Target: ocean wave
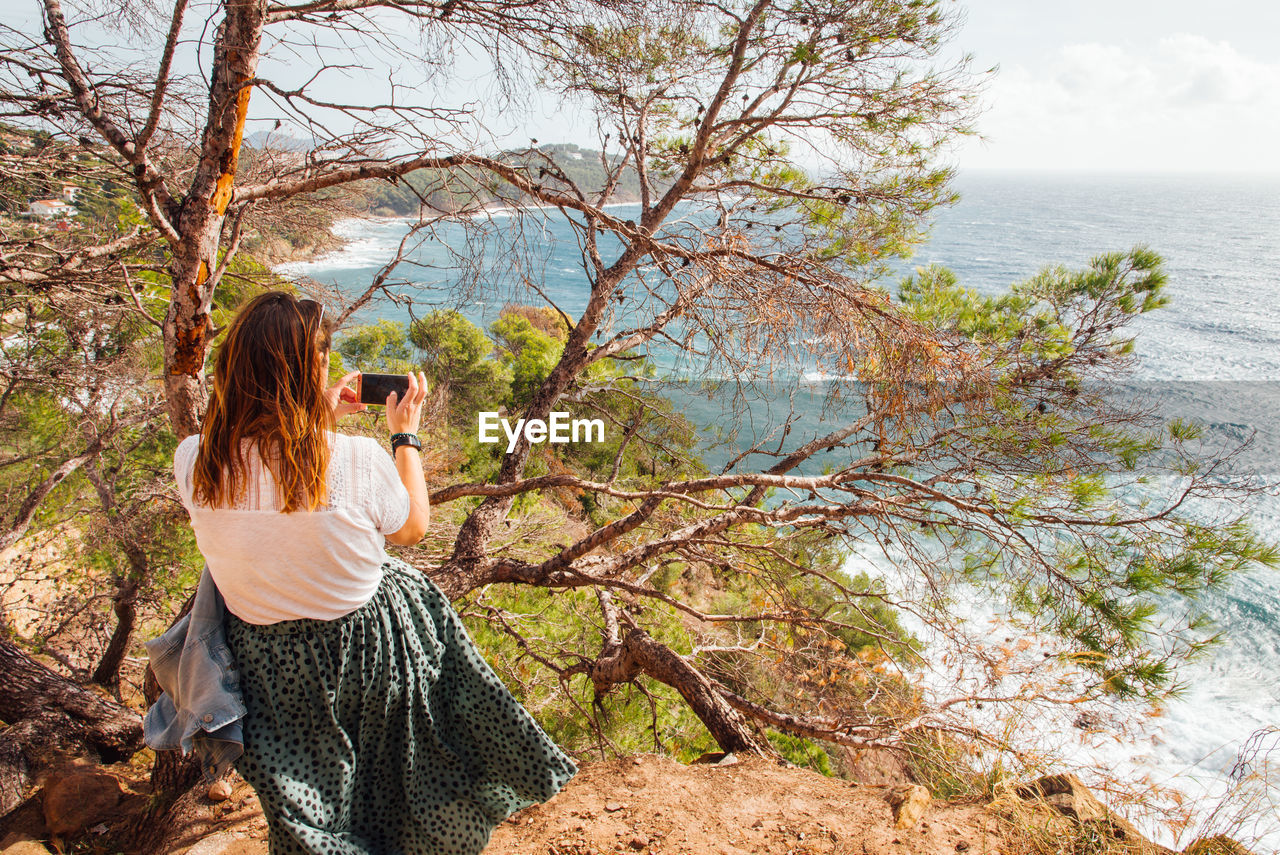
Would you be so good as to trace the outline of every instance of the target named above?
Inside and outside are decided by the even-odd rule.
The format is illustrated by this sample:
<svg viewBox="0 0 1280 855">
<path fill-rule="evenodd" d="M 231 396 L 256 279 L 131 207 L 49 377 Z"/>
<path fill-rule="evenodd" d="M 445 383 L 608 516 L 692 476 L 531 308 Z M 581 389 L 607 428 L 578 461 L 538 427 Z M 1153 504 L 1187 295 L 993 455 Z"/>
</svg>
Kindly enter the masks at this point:
<svg viewBox="0 0 1280 855">
<path fill-rule="evenodd" d="M 285 262 L 272 267 L 273 272 L 287 276 L 307 275 L 317 278 L 332 271 L 343 271 L 355 269 L 380 268 L 394 256 L 404 235 L 415 218 L 343 218 L 334 222 L 329 231 L 344 242 L 340 247 L 307 260 Z"/>
<path fill-rule="evenodd" d="M 941 259 L 956 272 L 963 284 L 985 294 L 999 294 L 1046 266 L 1084 267 L 1093 255 L 1145 242 L 1166 254 L 1168 307 L 1136 318 L 1129 331 L 1137 335 L 1138 366 L 1131 381 L 1280 381 L 1280 323 L 1272 309 L 1280 298 L 1280 245 L 1272 239 L 1280 222 L 1280 204 L 1273 188 L 1233 188 L 1229 204 L 1203 204 L 1203 186 L 1186 183 L 1135 195 L 1130 184 L 1106 182 L 1060 185 L 1048 180 L 996 181 L 967 187 L 961 204 L 941 212 L 932 238 L 900 272 L 931 259 Z M 1184 668 L 1187 694 L 1166 704 L 1160 717 L 1145 719 L 1147 737 L 1099 746 L 1074 725 L 1070 716 L 1037 723 L 1044 736 L 1081 761 L 1135 779 L 1142 775 L 1173 784 L 1193 798 L 1211 800 L 1228 789 L 1226 774 L 1244 740 L 1261 724 L 1273 723 L 1280 701 L 1274 676 L 1280 669 L 1280 574 L 1257 573 L 1237 578 L 1227 593 L 1207 601 L 1208 610 L 1226 632 L 1227 640 L 1212 657 Z M 309 262 L 278 267 L 319 277 L 348 269 L 377 268 L 390 257 L 408 225 L 403 221 L 355 219 L 336 223 L 333 231 L 348 244 Z M 1188 390 L 1184 402 L 1199 405 L 1214 439 L 1244 438 L 1266 411 L 1263 400 L 1208 387 Z M 659 370 L 670 373 L 651 382 L 722 380 L 731 383 L 744 379 L 733 375 L 711 376 L 686 362 L 665 365 L 659 355 Z M 1253 509 L 1254 521 L 1265 540 L 1280 541 L 1280 502 L 1270 497 Z M 868 557 L 855 548 L 845 561 L 845 572 L 881 576 L 898 571 L 884 556 Z M 547 270 L 547 293 L 578 294 L 581 268 L 562 266 Z M 811 386 L 855 379 L 817 370 L 811 362 L 790 369 L 791 380 Z M 996 606 L 975 597 L 966 617 L 982 630 L 1000 625 Z M 1262 462 L 1280 461 L 1280 445 L 1258 445 Z M 614 202 L 605 207 L 638 209 L 638 202 Z M 507 223 L 515 208 L 489 213 Z"/>
</svg>

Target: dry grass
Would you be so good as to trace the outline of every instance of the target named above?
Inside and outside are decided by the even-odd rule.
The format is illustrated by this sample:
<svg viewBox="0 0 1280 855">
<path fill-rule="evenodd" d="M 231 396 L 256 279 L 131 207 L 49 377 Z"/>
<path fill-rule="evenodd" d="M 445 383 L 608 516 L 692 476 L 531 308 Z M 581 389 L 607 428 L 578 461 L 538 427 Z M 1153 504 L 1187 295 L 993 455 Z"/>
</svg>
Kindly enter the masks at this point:
<svg viewBox="0 0 1280 855">
<path fill-rule="evenodd" d="M 1226 838 L 1256 853 L 1274 853 L 1280 851 L 1280 727 L 1270 726 L 1255 732 L 1240 751 L 1229 775 L 1231 786 L 1207 815 L 1197 830 L 1196 839 L 1205 842 L 1196 855 L 1237 855 L 1222 839 Z"/>
</svg>

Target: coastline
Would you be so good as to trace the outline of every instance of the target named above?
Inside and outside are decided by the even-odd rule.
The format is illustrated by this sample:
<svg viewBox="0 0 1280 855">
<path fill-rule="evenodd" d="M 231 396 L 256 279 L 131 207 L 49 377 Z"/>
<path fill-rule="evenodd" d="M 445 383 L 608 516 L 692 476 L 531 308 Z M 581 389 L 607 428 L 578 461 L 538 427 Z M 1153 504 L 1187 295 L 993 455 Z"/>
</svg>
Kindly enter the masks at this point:
<svg viewBox="0 0 1280 855">
<path fill-rule="evenodd" d="M 460 211 L 441 216 L 446 219 L 450 216 L 461 218 L 475 219 L 488 215 L 521 211 L 546 210 L 560 210 L 558 205 L 529 203 L 518 205 L 512 205 L 489 202 L 465 214 Z M 419 221 L 420 217 L 412 215 L 378 214 L 348 215 L 335 220 L 334 225 L 348 221 L 356 221 L 382 223 Z M 640 200 L 607 202 L 601 208 L 626 207 L 640 204 Z"/>
<path fill-rule="evenodd" d="M 1113 226 L 1105 240 L 1118 243 L 1149 239 L 1153 229 L 1161 244 L 1180 248 L 1169 253 L 1178 284 L 1177 303 L 1166 313 L 1145 321 L 1142 355 L 1153 359 L 1155 376 L 1160 382 L 1185 376 L 1178 371 L 1212 369 L 1232 374 L 1276 365 L 1268 356 L 1272 317 L 1260 317 L 1262 301 L 1242 302 L 1229 318 L 1220 318 L 1218 305 L 1233 294 L 1223 282 L 1239 282 L 1238 288 L 1255 295 L 1269 293 L 1256 279 L 1268 268 L 1251 262 L 1249 272 L 1230 277 L 1220 271 L 1233 271 L 1231 256 L 1209 255 L 1204 246 L 1217 232 L 1207 228 L 1191 199 L 1159 210 L 1186 214 L 1151 220 L 1143 197 L 1102 193 L 1099 187 L 1088 185 L 1075 197 L 1057 209 L 1057 219 L 1046 218 L 1039 195 L 1008 196 L 1006 182 L 998 182 L 1001 193 L 984 200 L 980 194 L 986 185 L 977 184 L 966 208 L 945 219 L 919 254 L 926 260 L 952 265 L 967 279 L 995 289 L 1022 279 L 1048 258 L 1078 264 L 1104 240 L 1085 229 L 1100 206 L 1124 214 L 1129 232 Z M 1187 668 L 1192 696 L 1168 705 L 1150 721 L 1141 743 L 1108 748 L 1104 763 L 1082 756 L 1081 763 L 1105 771 L 1140 767 L 1162 785 L 1180 779 L 1209 798 L 1229 783 L 1228 772 L 1246 735 L 1243 725 L 1264 712 L 1269 693 L 1262 681 L 1248 685 L 1256 671 L 1263 675 L 1274 650 L 1274 627 L 1263 633 L 1259 616 L 1253 634 L 1240 634 L 1236 644 L 1218 651 L 1213 659 Z M 1274 603 L 1274 582 L 1264 576 L 1242 580 L 1257 592 L 1226 595 L 1218 613 L 1237 630 L 1236 622 L 1255 613 L 1237 608 L 1237 601 L 1253 607 Z M 358 241 L 360 225 L 412 222 L 414 217 L 363 216 L 344 219 L 353 234 L 344 247 Z M 494 206 L 481 214 L 501 216 L 523 206 Z M 1085 732 L 1067 722 L 1061 733 L 1071 737 Z M 1001 230 L 998 242 L 984 240 L 995 228 Z M 1220 390 L 1212 384 L 1205 384 L 1206 394 Z M 1062 193 L 1057 182 L 1048 187 Z"/>
<path fill-rule="evenodd" d="M 318 239 L 300 247 L 295 247 L 282 239 L 275 239 L 270 245 L 255 250 L 261 257 L 262 262 L 275 274 L 287 277 L 302 275 L 296 268 L 312 265 L 324 266 L 325 262 L 353 249 L 362 240 L 361 233 L 369 227 L 388 227 L 398 224 L 412 224 L 420 221 L 420 216 L 364 213 L 336 217 L 320 234 Z M 559 210 L 559 206 L 542 204 L 507 205 L 487 203 L 478 209 L 465 214 L 455 214 L 455 218 L 472 220 L 510 216 L 521 211 Z M 640 200 L 608 202 L 602 208 L 632 207 L 640 204 Z"/>
</svg>

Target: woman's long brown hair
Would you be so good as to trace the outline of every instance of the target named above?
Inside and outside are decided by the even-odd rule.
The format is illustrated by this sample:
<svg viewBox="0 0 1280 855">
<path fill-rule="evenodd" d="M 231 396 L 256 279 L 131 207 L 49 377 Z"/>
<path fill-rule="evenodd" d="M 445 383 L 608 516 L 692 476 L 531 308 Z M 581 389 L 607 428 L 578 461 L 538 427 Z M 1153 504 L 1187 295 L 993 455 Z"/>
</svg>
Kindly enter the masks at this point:
<svg viewBox="0 0 1280 855">
<path fill-rule="evenodd" d="M 250 473 L 246 451 L 251 441 L 274 477 L 284 513 L 300 509 L 313 510 L 326 500 L 326 475 L 329 459 L 328 429 L 333 427 L 332 415 L 323 396 L 325 380 L 321 375 L 322 360 L 331 343 L 331 329 L 324 323 L 322 305 L 313 301 L 300 301 L 286 292 L 268 292 L 253 299 L 233 320 L 216 356 L 213 392 L 203 426 L 193 476 L 194 500 L 210 506 L 232 507 L 247 491 Z"/>
</svg>

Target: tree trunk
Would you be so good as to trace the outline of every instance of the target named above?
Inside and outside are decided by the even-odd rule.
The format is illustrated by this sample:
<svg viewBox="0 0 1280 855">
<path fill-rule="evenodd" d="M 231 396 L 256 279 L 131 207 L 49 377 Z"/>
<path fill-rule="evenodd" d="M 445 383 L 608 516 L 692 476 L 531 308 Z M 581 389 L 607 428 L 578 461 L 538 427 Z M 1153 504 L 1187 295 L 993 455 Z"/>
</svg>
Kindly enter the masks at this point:
<svg viewBox="0 0 1280 855">
<path fill-rule="evenodd" d="M 30 741 L 29 725 L 23 723 L 6 729 L 0 736 L 0 818 L 4 817 L 24 802 L 27 790 L 34 782 L 34 773 L 27 758 L 28 751 L 26 747 Z"/>
<path fill-rule="evenodd" d="M 139 581 L 135 568 L 131 574 L 118 585 L 116 594 L 113 598 L 113 611 L 117 619 L 117 623 L 107 646 L 91 677 L 94 682 L 107 688 L 119 697 L 120 668 L 128 651 L 136 621 L 136 603 L 139 592 Z"/>
<path fill-rule="evenodd" d="M 48 715 L 60 716 L 68 720 L 66 732 L 107 762 L 116 762 L 132 756 L 142 745 L 141 719 L 135 712 L 99 692 L 73 683 L 35 660 L 7 641 L 0 641 L 0 684 L 7 689 L 0 693 L 0 719 L 11 724 Z"/>
<path fill-rule="evenodd" d="M 141 718 L 133 711 L 101 693 L 74 683 L 41 664 L 7 641 L 0 640 L 0 719 L 9 726 L 0 737 L 0 815 L 6 814 L 22 801 L 22 794 L 40 769 L 67 757 L 88 754 L 101 762 L 112 763 L 129 758 L 142 747 Z"/>
<path fill-rule="evenodd" d="M 208 402 L 203 372 L 210 344 L 211 321 L 209 315 L 215 289 L 221 276 L 218 253 L 224 219 L 231 197 L 266 16 L 266 0 L 228 0 L 215 40 L 208 115 L 195 174 L 174 223 L 180 239 L 172 244 L 170 304 L 163 324 L 166 402 L 172 426 L 179 439 L 197 432 Z M 194 756 L 183 758 L 176 752 L 158 752 L 150 777 L 157 797 L 149 815 L 161 814 L 177 796 L 194 785 L 201 775 Z M 145 678 L 147 703 L 153 703 L 160 693 L 149 666 Z M 192 597 L 174 621 L 191 609 Z"/>
<path fill-rule="evenodd" d="M 676 689 L 707 728 L 723 751 L 754 754 L 775 759 L 780 755 L 768 741 L 758 736 L 750 722 L 721 696 L 707 677 L 682 657 L 641 629 L 632 627 L 627 633 L 620 646 L 595 662 L 589 674 L 598 692 L 607 691 L 609 686 L 632 679 L 641 672 Z"/>
<path fill-rule="evenodd" d="M 26 534 L 29 524 L 45 498 L 63 481 L 78 468 L 91 459 L 100 451 L 100 443 L 95 442 L 86 452 L 63 461 L 56 469 L 31 491 L 22 503 L 6 530 L 0 532 L 0 554 L 4 553 Z"/>
<path fill-rule="evenodd" d="M 215 41 L 210 86 L 209 111 L 201 144 L 201 152 L 192 183 L 182 203 L 174 225 L 180 239 L 172 246 L 170 305 L 164 322 L 166 398 L 173 427 L 180 439 L 197 431 L 207 400 L 202 374 L 210 342 L 211 323 L 209 313 L 214 290 L 221 276 L 218 253 L 225 213 L 230 203 L 266 15 L 266 0 L 228 0 Z"/>
<path fill-rule="evenodd" d="M 594 285 L 587 306 L 570 332 L 559 360 L 536 393 L 523 414 L 525 419 L 545 419 L 586 363 L 590 339 L 602 320 L 615 288 L 623 278 L 637 263 L 641 255 L 633 243 Z M 486 497 L 464 520 L 456 537 L 453 552 L 447 563 L 450 574 L 467 574 L 465 568 L 478 568 L 484 565 L 489 542 L 499 521 L 507 516 L 513 501 L 512 497 Z M 513 482 L 523 474 L 532 446 L 525 434 L 519 433 L 515 448 L 504 456 L 500 469 L 492 483 L 501 484 Z"/>
<path fill-rule="evenodd" d="M 159 795 L 148 812 L 149 816 L 163 813 L 172 801 L 192 786 L 200 779 L 202 772 L 193 752 L 185 758 L 179 751 L 158 751 L 152 766 L 150 778 L 154 794 Z M 144 674 L 144 696 L 148 706 L 155 703 L 162 691 L 149 664 Z M 193 591 L 169 626 L 174 625 L 193 608 L 195 596 Z"/>
<path fill-rule="evenodd" d="M 159 751 L 151 769 L 150 780 L 153 792 L 157 797 L 147 815 L 153 817 L 164 813 L 175 799 L 198 783 L 203 773 L 194 751 L 189 755 L 183 756 L 179 751 Z"/>
</svg>

